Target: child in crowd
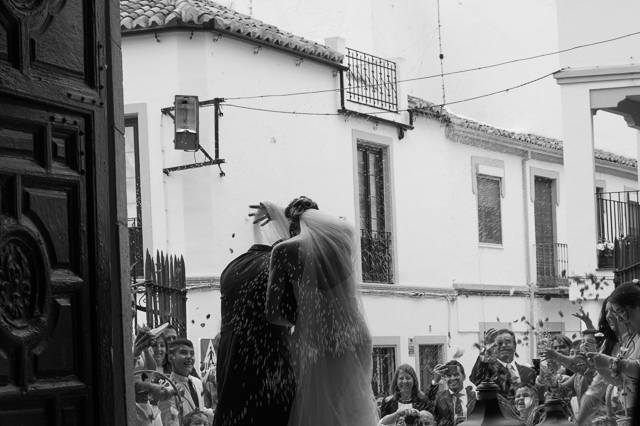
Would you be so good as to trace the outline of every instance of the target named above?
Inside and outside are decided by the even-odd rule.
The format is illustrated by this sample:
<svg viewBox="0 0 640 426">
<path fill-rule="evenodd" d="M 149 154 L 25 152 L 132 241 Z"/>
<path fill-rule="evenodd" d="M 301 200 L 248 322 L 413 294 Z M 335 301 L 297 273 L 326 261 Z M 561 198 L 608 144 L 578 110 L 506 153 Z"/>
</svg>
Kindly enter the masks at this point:
<svg viewBox="0 0 640 426">
<path fill-rule="evenodd" d="M 197 410 L 188 414 L 183 417 L 183 423 L 182 421 L 183 426 L 210 426 L 209 424 L 207 415 L 201 411 Z"/>
</svg>

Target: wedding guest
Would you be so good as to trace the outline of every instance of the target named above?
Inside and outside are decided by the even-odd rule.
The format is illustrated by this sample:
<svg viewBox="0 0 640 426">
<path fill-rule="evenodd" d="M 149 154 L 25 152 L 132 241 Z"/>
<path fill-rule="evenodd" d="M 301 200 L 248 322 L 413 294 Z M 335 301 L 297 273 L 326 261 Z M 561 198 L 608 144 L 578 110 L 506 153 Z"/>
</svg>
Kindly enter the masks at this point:
<svg viewBox="0 0 640 426">
<path fill-rule="evenodd" d="M 380 425 L 395 425 L 398 421 L 404 417 L 404 413 L 405 409 L 428 410 L 429 406 L 427 397 L 419 388 L 418 379 L 415 371 L 409 364 L 402 364 L 395 371 L 390 387 L 390 395 L 383 399 L 380 409 L 381 413 Z"/>
<path fill-rule="evenodd" d="M 182 396 L 181 401 L 182 406 L 178 407 L 174 399 L 165 400 L 158 403 L 160 409 L 163 426 L 179 426 L 179 422 L 180 414 L 185 415 L 198 410 L 203 412 L 208 416 L 209 425 L 213 418 L 213 410 L 204 407 L 202 382 L 196 377 L 190 374 L 193 369 L 195 356 L 192 342 L 187 339 L 176 339 L 170 344 L 168 358 L 172 368 L 172 372 L 170 378 L 175 385 Z"/>
<path fill-rule="evenodd" d="M 612 386 L 619 396 L 621 407 L 615 413 L 618 426 L 630 426 L 632 422 L 632 415 L 636 399 L 636 395 L 640 374 L 640 338 L 638 334 L 640 330 L 640 286 L 634 282 L 623 284 L 617 287 L 608 298 L 611 312 L 616 318 L 618 322 L 624 324 L 629 332 L 620 342 L 620 348 L 616 357 L 594 352 L 587 353 L 591 366 Z"/>
<path fill-rule="evenodd" d="M 436 426 L 435 418 L 434 418 L 433 414 L 426 410 L 422 410 L 419 412 L 420 420 L 420 426 Z"/>
<path fill-rule="evenodd" d="M 613 386 L 609 385 L 605 379 L 605 376 L 597 372 L 587 390 L 584 394 L 580 402 L 580 411 L 577 416 L 576 423 L 580 425 L 595 424 L 615 425 L 616 421 L 611 409 L 616 403 L 612 391 Z M 617 355 L 619 347 L 619 343 L 627 334 L 627 327 L 613 314 L 612 307 L 608 298 L 603 301 L 598 326 L 598 330 L 603 336 L 603 342 L 600 349 L 600 353 L 607 355 Z"/>
<path fill-rule="evenodd" d="M 471 387 L 463 388 L 464 381 L 466 376 L 463 366 L 457 360 L 452 360 L 445 363 L 446 370 L 443 374 L 447 384 L 447 389 L 439 392 L 436 397 L 433 412 L 437 426 L 454 426 L 465 421 L 475 407 L 476 399 L 475 393 Z"/>
<path fill-rule="evenodd" d="M 484 379 L 488 367 L 492 376 L 492 380 L 498 385 L 500 394 L 512 402 L 515 394 L 515 390 L 519 384 L 527 384 L 534 385 L 536 376 L 535 371 L 531 368 L 515 361 L 516 345 L 516 340 L 515 335 L 511 330 L 505 329 L 501 329 L 494 333 L 493 343 L 488 344 L 477 360 L 470 375 L 470 379 L 475 385 L 479 385 Z M 485 342 L 493 340 L 491 336 L 485 338 Z"/>
<path fill-rule="evenodd" d="M 184 416 L 182 422 L 182 426 L 209 426 L 209 422 L 207 416 L 204 412 L 198 410 L 190 413 Z"/>
<path fill-rule="evenodd" d="M 156 371 L 160 372 L 164 374 L 170 374 L 171 370 L 167 355 L 167 344 L 164 335 L 159 335 L 155 340 L 152 346 L 153 353 L 153 357 L 156 365 Z"/>
<path fill-rule="evenodd" d="M 533 426 L 538 424 L 544 420 L 544 406 L 540 405 L 537 389 L 529 385 L 520 385 L 516 390 L 514 404 L 520 420 L 525 423 L 526 426 Z"/>
<path fill-rule="evenodd" d="M 178 338 L 177 331 L 173 325 L 169 324 L 165 330 L 164 329 L 163 335 L 165 339 L 167 345 L 170 346 L 172 342 Z"/>
</svg>

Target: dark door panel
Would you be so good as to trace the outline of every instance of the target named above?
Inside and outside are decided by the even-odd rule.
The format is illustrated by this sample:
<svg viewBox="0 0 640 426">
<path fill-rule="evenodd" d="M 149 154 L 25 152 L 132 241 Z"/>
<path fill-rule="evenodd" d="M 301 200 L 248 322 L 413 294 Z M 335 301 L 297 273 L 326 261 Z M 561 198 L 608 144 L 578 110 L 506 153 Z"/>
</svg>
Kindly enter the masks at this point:
<svg viewBox="0 0 640 426">
<path fill-rule="evenodd" d="M 118 21 L 118 2 L 111 0 L 0 0 L 0 425 L 127 425 L 127 371 L 125 366 L 131 355 L 124 342 L 122 284 L 128 268 L 120 262 L 126 252 L 126 221 L 118 219 L 124 204 L 120 198 L 124 158 L 118 145 L 122 143 L 121 88 L 119 40 Z"/>
</svg>

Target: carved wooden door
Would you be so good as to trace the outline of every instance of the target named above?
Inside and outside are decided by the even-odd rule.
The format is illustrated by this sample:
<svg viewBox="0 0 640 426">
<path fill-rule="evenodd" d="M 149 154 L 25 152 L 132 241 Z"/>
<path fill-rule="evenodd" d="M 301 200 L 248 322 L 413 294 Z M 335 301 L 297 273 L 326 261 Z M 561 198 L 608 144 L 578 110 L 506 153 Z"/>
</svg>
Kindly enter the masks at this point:
<svg viewBox="0 0 640 426">
<path fill-rule="evenodd" d="M 123 316 L 129 311 L 122 298 L 121 284 L 123 280 L 119 249 L 126 244 L 126 221 L 119 219 L 121 202 L 116 182 L 122 184 L 119 161 L 123 133 L 118 3 L 112 0 L 0 0 L 0 425 L 89 425 L 126 424 L 127 378 L 124 366 L 131 357 L 131 348 L 124 349 Z"/>
</svg>

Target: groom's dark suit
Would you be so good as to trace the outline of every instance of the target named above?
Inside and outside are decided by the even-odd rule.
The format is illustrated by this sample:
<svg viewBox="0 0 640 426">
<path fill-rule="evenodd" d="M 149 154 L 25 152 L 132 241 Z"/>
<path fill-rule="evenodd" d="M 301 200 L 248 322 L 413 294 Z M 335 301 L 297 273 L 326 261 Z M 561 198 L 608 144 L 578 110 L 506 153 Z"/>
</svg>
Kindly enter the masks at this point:
<svg viewBox="0 0 640 426">
<path fill-rule="evenodd" d="M 254 245 L 248 251 L 231 262 L 222 273 L 220 281 L 221 301 L 221 336 L 217 367 L 218 389 L 218 405 L 215 413 L 214 426 L 249 425 L 267 424 L 286 425 L 295 392 L 295 383 L 286 343 L 287 328 L 276 326 L 268 322 L 265 315 L 265 304 L 271 246 Z"/>
</svg>

